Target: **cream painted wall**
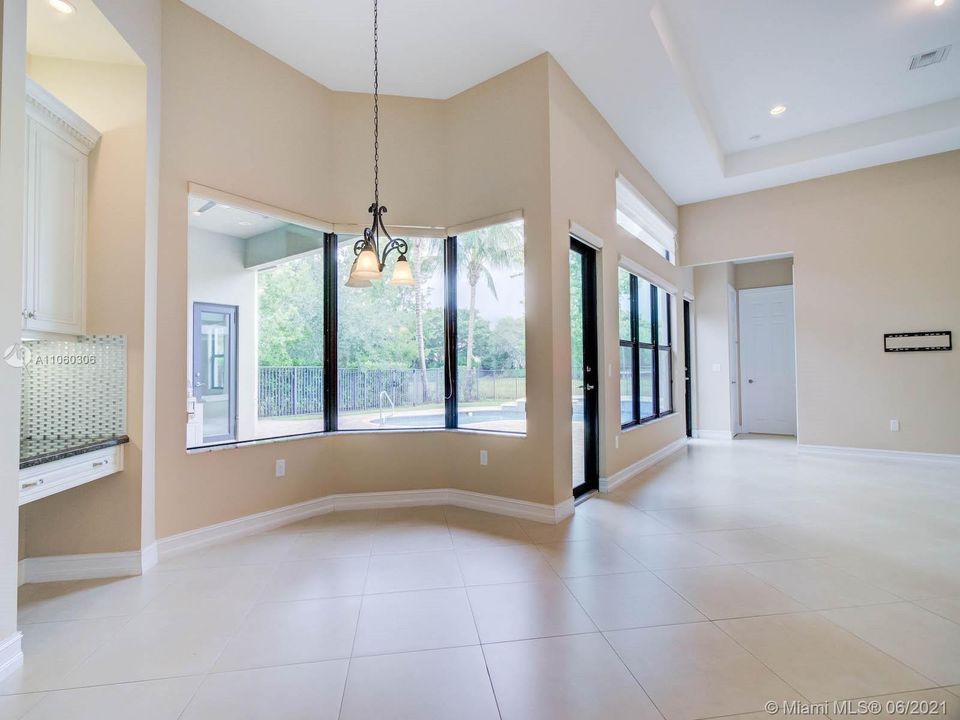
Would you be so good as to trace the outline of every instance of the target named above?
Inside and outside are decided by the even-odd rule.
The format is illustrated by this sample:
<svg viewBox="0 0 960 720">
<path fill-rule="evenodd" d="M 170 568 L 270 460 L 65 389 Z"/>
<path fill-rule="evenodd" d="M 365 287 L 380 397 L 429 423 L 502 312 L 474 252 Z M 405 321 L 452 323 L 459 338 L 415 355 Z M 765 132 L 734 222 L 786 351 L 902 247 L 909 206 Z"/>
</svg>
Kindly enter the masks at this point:
<svg viewBox="0 0 960 720">
<path fill-rule="evenodd" d="M 21 521 L 25 526 L 25 554 L 32 557 L 76 552 L 78 545 L 88 552 L 105 552 L 139 548 L 143 442 L 145 227 L 147 104 L 146 69 L 142 66 L 117 65 L 53 58 L 29 57 L 28 74 L 100 130 L 103 136 L 90 157 L 87 256 L 87 329 L 92 334 L 121 334 L 127 337 L 127 431 L 132 441 L 124 447 L 124 468 L 122 472 L 27 505 L 21 509 Z"/>
<path fill-rule="evenodd" d="M 739 263 L 734 265 L 734 284 L 737 290 L 746 289 L 793 285 L 793 258 L 780 258 L 771 260 L 746 263 Z"/>
<path fill-rule="evenodd" d="M 555 497 L 569 496 L 571 477 L 571 431 L 569 293 L 569 223 L 575 222 L 603 240 L 603 247 L 598 256 L 599 319 L 601 386 L 601 476 L 608 477 L 685 435 L 684 406 L 682 313 L 679 297 L 674 303 L 674 405 L 678 412 L 666 419 L 620 433 L 619 334 L 617 280 L 620 255 L 644 266 L 682 290 L 692 290 L 690 273 L 676 267 L 616 224 L 615 177 L 620 172 L 670 221 L 677 224 L 677 207 L 626 147 L 556 61 L 549 58 L 551 231 L 553 279 L 554 360 L 556 369 L 552 391 L 555 397 L 553 421 L 557 464 L 554 473 Z M 614 445 L 619 433 L 619 449 Z"/>
<path fill-rule="evenodd" d="M 731 376 L 736 374 L 736 368 L 731 368 L 728 318 L 729 306 L 729 289 L 735 282 L 734 264 L 730 263 L 717 263 L 694 268 L 696 335 L 697 419 L 695 426 L 701 433 L 720 433 L 728 435 L 731 431 Z"/>
<path fill-rule="evenodd" d="M 0 272 L 0 347 L 5 348 L 19 341 L 21 326 L 21 260 L 23 235 L 25 107 L 26 9 L 24 0 L 0 0 L 0 201 L 4 210 L 0 215 Z M 2 662 L 11 664 L 0 670 L 0 677 L 18 664 L 19 643 L 17 636 L 18 536 L 19 532 L 18 513 L 19 432 L 13 432 L 19 425 L 20 391 L 20 370 L 0 361 L 0 426 L 6 430 L 0 434 L 0 647 L 4 648 Z"/>
<path fill-rule="evenodd" d="M 700 264 L 786 252 L 794 254 L 799 443 L 935 453 L 960 453 L 960 352 L 883 353 L 883 333 L 895 331 L 960 329 L 960 287 L 956 275 L 960 257 L 957 229 L 960 225 L 960 155 L 957 151 L 681 207 L 682 262 Z M 895 434 L 888 429 L 891 417 L 901 420 L 901 431 Z"/>
<path fill-rule="evenodd" d="M 239 329 L 238 336 L 237 405 L 237 439 L 246 440 L 255 438 L 257 417 L 257 279 L 255 270 L 247 270 L 244 265 L 246 242 L 242 239 L 195 228 L 188 228 L 188 294 L 186 328 L 192 328 L 194 302 L 213 303 L 237 306 Z M 192 363 L 193 343 L 192 332 L 187 333 L 187 372 L 184 383 L 185 389 L 192 379 Z"/>
</svg>

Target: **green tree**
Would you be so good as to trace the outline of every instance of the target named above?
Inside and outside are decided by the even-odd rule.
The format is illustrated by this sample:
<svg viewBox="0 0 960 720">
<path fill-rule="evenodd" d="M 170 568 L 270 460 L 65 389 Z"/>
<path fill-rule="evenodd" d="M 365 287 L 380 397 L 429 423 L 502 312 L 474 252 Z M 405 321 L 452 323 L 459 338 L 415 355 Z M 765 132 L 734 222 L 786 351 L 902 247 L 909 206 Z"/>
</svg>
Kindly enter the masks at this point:
<svg viewBox="0 0 960 720">
<path fill-rule="evenodd" d="M 469 396 L 472 386 L 471 370 L 473 366 L 475 351 L 474 347 L 477 315 L 476 307 L 477 293 L 477 286 L 482 279 L 493 296 L 497 299 L 497 293 L 493 271 L 513 267 L 523 262 L 523 241 L 522 226 L 517 223 L 508 223 L 479 229 L 465 234 L 458 239 L 458 266 L 466 278 L 469 288 L 466 355 L 466 389 Z"/>
</svg>

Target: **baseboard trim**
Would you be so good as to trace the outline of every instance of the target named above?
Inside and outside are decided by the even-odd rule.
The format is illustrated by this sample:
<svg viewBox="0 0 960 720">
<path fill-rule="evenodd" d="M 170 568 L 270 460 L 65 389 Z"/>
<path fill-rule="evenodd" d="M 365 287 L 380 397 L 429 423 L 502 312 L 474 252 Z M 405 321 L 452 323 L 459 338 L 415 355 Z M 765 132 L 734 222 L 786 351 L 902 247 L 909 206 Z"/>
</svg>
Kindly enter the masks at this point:
<svg viewBox="0 0 960 720">
<path fill-rule="evenodd" d="M 735 434 L 729 431 L 715 430 L 710 430 L 698 429 L 695 434 L 698 439 L 713 440 L 732 440 Z"/>
<path fill-rule="evenodd" d="M 556 505 L 550 505 L 457 489 L 445 488 L 386 492 L 353 493 L 332 495 L 251 515 L 162 538 L 157 543 L 160 559 L 169 558 L 190 550 L 280 527 L 290 523 L 335 511 L 440 505 L 451 505 L 546 523 L 556 523 L 573 514 L 574 506 L 572 497 Z"/>
<path fill-rule="evenodd" d="M 675 440 L 669 444 L 608 477 L 600 477 L 599 482 L 599 492 L 604 493 L 609 492 L 637 474 L 661 461 L 676 452 L 684 448 L 688 442 L 688 438 L 684 436 Z"/>
<path fill-rule="evenodd" d="M 141 551 L 127 551 L 125 552 L 103 553 L 34 557 L 21 560 L 18 566 L 18 584 L 117 577 L 140 575 L 143 571 Z"/>
<path fill-rule="evenodd" d="M 932 462 L 960 463 L 960 454 L 931 453 L 864 448 L 805 444 L 798 444 L 799 452 L 814 454 L 854 457 L 865 457 L 877 459 Z"/>
<path fill-rule="evenodd" d="M 141 574 L 145 573 L 155 566 L 159 560 L 159 555 L 157 542 L 155 541 L 140 551 L 140 570 Z"/>
<path fill-rule="evenodd" d="M 0 682 L 21 667 L 23 663 L 23 654 L 21 646 L 22 633 L 17 631 L 0 643 Z"/>
</svg>

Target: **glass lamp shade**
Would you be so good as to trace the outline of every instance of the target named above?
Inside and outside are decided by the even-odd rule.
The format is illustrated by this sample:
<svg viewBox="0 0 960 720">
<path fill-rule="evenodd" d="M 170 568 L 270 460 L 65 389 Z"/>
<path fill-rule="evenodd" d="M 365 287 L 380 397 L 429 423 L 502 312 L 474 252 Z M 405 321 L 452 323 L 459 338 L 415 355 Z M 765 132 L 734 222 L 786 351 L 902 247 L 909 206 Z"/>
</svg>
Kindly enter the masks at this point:
<svg viewBox="0 0 960 720">
<path fill-rule="evenodd" d="M 398 259 L 391 279 L 387 284 L 395 286 L 414 286 L 416 282 L 409 263 L 403 254 Z"/>
<path fill-rule="evenodd" d="M 363 249 L 356 259 L 353 267 L 351 271 L 351 279 L 364 280 L 380 280 L 381 274 L 379 260 L 373 248 L 368 246 Z"/>
</svg>

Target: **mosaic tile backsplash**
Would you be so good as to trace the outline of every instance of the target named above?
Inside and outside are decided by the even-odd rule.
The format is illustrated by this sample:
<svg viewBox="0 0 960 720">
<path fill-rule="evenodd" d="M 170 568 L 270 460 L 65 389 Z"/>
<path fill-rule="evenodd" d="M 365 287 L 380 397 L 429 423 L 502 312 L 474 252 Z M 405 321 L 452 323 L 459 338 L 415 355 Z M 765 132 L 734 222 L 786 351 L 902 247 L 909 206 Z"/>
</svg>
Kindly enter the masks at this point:
<svg viewBox="0 0 960 720">
<path fill-rule="evenodd" d="M 83 336 L 75 339 L 53 340 L 23 340 L 25 364 L 22 369 L 21 440 L 82 438 L 125 434 L 126 428 L 126 401 L 127 393 L 126 342 L 124 336 Z"/>
</svg>

